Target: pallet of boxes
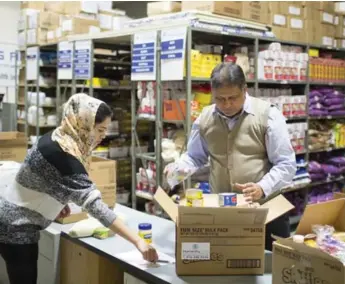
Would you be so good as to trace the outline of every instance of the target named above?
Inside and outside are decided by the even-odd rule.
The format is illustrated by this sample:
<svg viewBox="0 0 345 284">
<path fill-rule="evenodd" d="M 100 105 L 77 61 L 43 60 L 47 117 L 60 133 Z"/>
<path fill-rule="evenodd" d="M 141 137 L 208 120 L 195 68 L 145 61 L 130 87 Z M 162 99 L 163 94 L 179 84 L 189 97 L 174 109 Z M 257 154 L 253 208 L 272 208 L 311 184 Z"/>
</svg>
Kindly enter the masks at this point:
<svg viewBox="0 0 345 284">
<path fill-rule="evenodd" d="M 272 31 L 277 38 L 281 40 L 292 41 L 298 43 L 320 45 L 332 47 L 337 47 L 337 42 L 336 38 L 339 34 L 341 21 L 340 17 L 336 15 L 334 2 L 330 1 L 290 1 L 286 2 L 269 2 L 269 23 L 272 27 Z"/>
<path fill-rule="evenodd" d="M 62 41 L 66 41 L 69 36 L 81 34 L 92 34 L 104 31 L 118 30 L 122 28 L 124 22 L 131 20 L 126 15 L 124 11 L 116 10 L 112 10 L 112 1 L 75 1 L 57 2 L 25 1 L 21 3 L 21 14 L 19 24 L 19 42 L 21 47 L 33 45 L 38 45 L 55 44 Z"/>
<path fill-rule="evenodd" d="M 116 190 L 117 186 L 116 181 L 116 161 L 93 156 L 90 164 L 88 172 L 90 180 L 96 185 L 96 188 L 100 191 L 103 202 L 108 205 L 109 208 L 114 208 L 116 201 Z M 82 208 L 73 203 L 68 203 L 71 210 L 71 215 L 65 218 L 61 218 L 57 220 L 60 223 L 65 224 L 77 222 L 82 220 L 87 219 L 87 213 L 82 210 Z"/>
</svg>

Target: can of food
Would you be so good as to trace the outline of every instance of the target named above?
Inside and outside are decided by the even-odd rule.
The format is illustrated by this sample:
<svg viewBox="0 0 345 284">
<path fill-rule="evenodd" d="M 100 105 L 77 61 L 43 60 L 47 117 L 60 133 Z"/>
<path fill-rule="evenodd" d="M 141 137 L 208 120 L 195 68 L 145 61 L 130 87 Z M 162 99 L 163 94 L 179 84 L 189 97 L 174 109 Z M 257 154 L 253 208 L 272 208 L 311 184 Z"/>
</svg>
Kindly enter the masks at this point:
<svg viewBox="0 0 345 284">
<path fill-rule="evenodd" d="M 203 191 L 199 189 L 190 189 L 186 190 L 186 206 L 193 207 L 202 207 L 203 205 Z"/>
<path fill-rule="evenodd" d="M 220 193 L 219 196 L 219 206 L 222 207 L 227 207 L 236 206 L 237 204 L 237 194 L 235 193 Z"/>
</svg>

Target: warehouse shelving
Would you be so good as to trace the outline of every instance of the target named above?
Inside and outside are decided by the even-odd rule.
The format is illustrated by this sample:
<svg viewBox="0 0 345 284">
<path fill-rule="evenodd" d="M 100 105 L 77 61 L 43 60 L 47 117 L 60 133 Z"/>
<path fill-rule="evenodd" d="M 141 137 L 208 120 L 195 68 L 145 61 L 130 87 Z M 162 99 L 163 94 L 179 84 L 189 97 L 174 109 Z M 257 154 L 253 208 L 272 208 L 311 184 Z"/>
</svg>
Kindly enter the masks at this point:
<svg viewBox="0 0 345 284">
<path fill-rule="evenodd" d="M 191 98 L 191 88 L 192 82 L 211 82 L 208 78 L 191 77 L 191 63 L 190 52 L 194 37 L 208 41 L 213 41 L 227 46 L 230 41 L 235 42 L 249 43 L 254 46 L 255 54 L 258 54 L 260 44 L 275 42 L 279 42 L 283 44 L 303 47 L 307 53 L 310 48 L 319 48 L 336 52 L 344 52 L 345 50 L 336 48 L 334 49 L 328 47 L 318 46 L 286 41 L 282 41 L 272 37 L 270 33 L 264 30 L 254 32 L 251 34 L 247 32 L 242 32 L 234 28 L 224 28 L 226 24 L 214 25 L 193 19 L 193 21 L 182 21 L 178 24 L 173 25 L 169 24 L 157 24 L 151 23 L 150 27 L 144 24 L 139 29 L 140 22 L 137 22 L 136 28 L 129 29 L 122 32 L 108 32 L 101 35 L 85 37 L 79 36 L 74 37 L 74 40 L 78 40 L 91 39 L 95 42 L 106 43 L 113 43 L 124 42 L 128 45 L 133 40 L 133 36 L 136 32 L 157 30 L 159 35 L 159 31 L 165 28 L 183 26 L 187 28 L 186 45 L 186 66 L 187 74 L 184 79 L 187 91 L 186 104 L 190 106 Z M 191 129 L 190 109 L 188 107 L 185 121 L 170 121 L 162 119 L 162 101 L 160 95 L 160 88 L 157 87 L 156 116 L 155 120 L 156 146 L 155 152 L 145 153 L 135 151 L 137 147 L 137 139 L 132 139 L 132 151 L 136 154 L 132 156 L 132 206 L 136 209 L 136 173 L 137 169 L 136 164 L 137 159 L 144 161 L 154 161 L 160 170 L 156 173 L 162 172 L 162 165 L 160 155 L 160 141 L 162 128 L 165 123 L 178 124 L 184 124 L 187 137 Z M 309 82 L 309 75 L 307 81 L 274 81 L 258 80 L 257 75 L 257 62 L 255 68 L 255 78 L 247 81 L 248 84 L 253 84 L 256 93 L 260 86 L 288 86 L 303 89 L 303 93 L 307 96 L 311 86 L 327 86 L 344 87 L 345 84 L 326 82 Z M 137 118 L 135 118 L 137 111 L 135 103 L 136 99 L 135 84 L 133 84 L 131 95 L 132 99 L 132 138 L 136 138 L 136 126 Z M 337 182 L 344 182 L 343 177 L 335 180 L 328 180 L 321 183 L 313 183 L 296 186 L 295 190 L 303 190 L 307 191 L 309 187 L 326 183 Z M 309 120 L 325 119 L 321 117 L 291 117 L 287 118 L 287 122 L 304 121 L 309 125 Z M 317 153 L 308 149 L 308 135 L 305 142 L 306 144 L 306 151 L 296 152 L 296 155 L 303 155 L 308 163 L 310 153 L 311 154 Z M 159 51 L 158 49 L 157 72 L 156 81 L 158 87 L 160 77 L 159 73 L 160 64 Z M 152 200 L 152 195 L 140 192 L 137 196 L 148 200 Z M 162 180 L 162 176 L 157 173 L 156 180 L 157 184 L 161 184 Z M 298 217 L 294 217 L 290 223 L 297 223 Z M 340 117 L 326 117 L 326 119 L 337 119 Z M 283 191 L 294 191 L 291 188 Z M 159 43 L 157 48 L 160 48 Z"/>
</svg>

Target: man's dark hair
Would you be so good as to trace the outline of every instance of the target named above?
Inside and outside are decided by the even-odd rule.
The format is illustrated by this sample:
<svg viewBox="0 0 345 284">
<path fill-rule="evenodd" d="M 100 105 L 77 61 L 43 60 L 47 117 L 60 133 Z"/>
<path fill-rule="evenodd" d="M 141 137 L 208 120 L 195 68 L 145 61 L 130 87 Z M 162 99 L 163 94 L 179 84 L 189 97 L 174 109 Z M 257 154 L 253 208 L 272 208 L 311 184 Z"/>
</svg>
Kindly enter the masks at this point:
<svg viewBox="0 0 345 284">
<path fill-rule="evenodd" d="M 111 109 L 107 104 L 103 102 L 103 103 L 100 104 L 95 117 L 95 124 L 98 124 L 103 122 L 106 118 L 111 117 L 112 117 L 113 113 Z"/>
<path fill-rule="evenodd" d="M 211 87 L 215 89 L 222 87 L 231 86 L 235 86 L 241 89 L 245 88 L 246 84 L 246 81 L 244 73 L 242 69 L 239 65 L 232 63 L 228 62 L 224 62 L 219 64 L 213 69 L 211 76 Z"/>
</svg>

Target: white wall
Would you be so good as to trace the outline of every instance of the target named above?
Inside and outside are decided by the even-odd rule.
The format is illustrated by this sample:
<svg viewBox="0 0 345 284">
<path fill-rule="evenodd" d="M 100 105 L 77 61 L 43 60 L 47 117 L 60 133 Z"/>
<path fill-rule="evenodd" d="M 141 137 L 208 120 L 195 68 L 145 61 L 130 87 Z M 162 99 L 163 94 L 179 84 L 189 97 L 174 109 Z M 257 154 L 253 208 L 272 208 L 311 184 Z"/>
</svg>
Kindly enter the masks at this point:
<svg viewBox="0 0 345 284">
<path fill-rule="evenodd" d="M 12 46 L 10 49 L 16 48 L 12 45 L 18 45 L 18 33 L 17 29 L 20 13 L 20 1 L 0 1 L 0 45 Z M 5 102 L 15 103 L 15 91 L 13 87 L 6 88 L 0 83 L 0 92 L 5 94 L 4 101 Z"/>
<path fill-rule="evenodd" d="M 3 43 L 17 43 L 17 28 L 20 12 L 20 1 L 0 1 L 0 33 L 1 37 L 0 42 Z"/>
</svg>

